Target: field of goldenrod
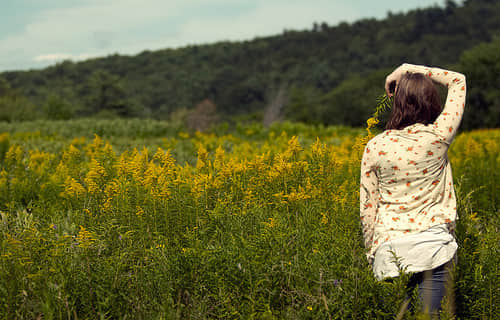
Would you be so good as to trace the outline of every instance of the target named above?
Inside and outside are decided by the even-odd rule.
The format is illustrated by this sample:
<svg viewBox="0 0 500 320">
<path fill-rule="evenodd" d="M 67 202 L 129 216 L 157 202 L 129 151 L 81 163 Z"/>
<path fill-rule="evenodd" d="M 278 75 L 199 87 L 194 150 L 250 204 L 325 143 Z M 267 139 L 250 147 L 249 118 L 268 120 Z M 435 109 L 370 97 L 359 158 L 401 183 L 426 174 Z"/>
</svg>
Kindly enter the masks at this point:
<svg viewBox="0 0 500 320">
<path fill-rule="evenodd" d="M 393 318 L 405 296 L 405 276 L 393 282 L 376 282 L 365 259 L 359 219 L 359 161 L 364 147 L 359 143 L 363 130 L 340 127 L 319 127 L 285 123 L 266 128 L 256 125 L 217 128 L 214 132 L 189 134 L 155 120 L 80 121 L 0 124 L 0 140 L 0 315 L 2 319 L 69 318 L 169 319 L 246 318 L 266 319 Z M 448 302 L 459 318 L 495 319 L 500 317 L 499 227 L 500 129 L 468 132 L 458 135 L 449 152 L 459 204 L 458 239 L 458 265 L 454 273 L 455 303 Z"/>
</svg>

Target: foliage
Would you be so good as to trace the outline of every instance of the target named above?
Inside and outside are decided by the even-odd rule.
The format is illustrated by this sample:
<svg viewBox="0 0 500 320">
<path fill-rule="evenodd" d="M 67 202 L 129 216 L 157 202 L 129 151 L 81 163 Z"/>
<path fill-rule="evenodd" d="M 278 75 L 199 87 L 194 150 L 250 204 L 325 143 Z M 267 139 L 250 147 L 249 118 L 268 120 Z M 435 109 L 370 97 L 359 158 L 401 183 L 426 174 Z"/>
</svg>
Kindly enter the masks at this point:
<svg viewBox="0 0 500 320">
<path fill-rule="evenodd" d="M 384 20 L 368 19 L 331 26 L 325 23 L 315 24 L 311 30 L 285 31 L 279 35 L 240 42 L 223 42 L 150 52 L 146 51 L 133 57 L 116 55 L 76 63 L 66 61 L 42 70 L 2 73 L 1 77 L 25 99 L 3 103 L 0 96 L 0 118 L 9 121 L 63 117 L 133 117 L 166 119 L 177 110 L 192 109 L 202 101 L 209 98 L 216 106 L 218 115 L 223 119 L 243 114 L 262 119 L 266 108 L 274 103 L 281 92 L 290 99 L 283 110 L 288 120 L 330 125 L 335 124 L 360 126 L 370 113 L 369 101 L 373 101 L 383 84 L 383 71 L 397 66 L 404 62 L 446 67 L 457 63 L 463 51 L 488 42 L 500 31 L 500 1 L 474 0 L 459 5 L 447 0 L 445 5 L 413 10 L 405 13 L 389 13 Z M 499 126 L 494 99 L 473 92 L 469 101 L 472 110 L 481 110 L 476 118 L 472 115 L 464 124 L 467 129 Z M 489 50 L 487 62 L 478 54 L 483 46 L 463 58 L 465 74 L 489 67 L 489 63 L 495 63 L 494 47 Z M 27 98 L 34 105 L 62 106 L 49 102 L 50 97 L 56 97 L 72 106 L 68 112 L 48 110 L 41 114 L 27 105 Z M 469 78 L 470 87 L 483 88 L 483 80 L 475 76 Z M 13 118 L 8 115 L 23 108 L 27 111 Z M 497 82 L 488 82 L 493 88 Z"/>
<path fill-rule="evenodd" d="M 174 319 L 237 318 L 303 319 L 322 318 L 388 319 L 394 317 L 405 297 L 404 277 L 391 282 L 376 282 L 365 259 L 359 220 L 359 155 L 355 143 L 363 131 L 344 127 L 309 126 L 285 122 L 265 128 L 258 124 L 214 128 L 213 132 L 190 134 L 157 121 L 122 120 L 74 121 L 42 121 L 2 125 L 1 132 L 8 131 L 9 146 L 0 165 L 0 312 L 4 319 L 23 318 L 170 318 Z M 457 316 L 461 318 L 497 318 L 500 314 L 498 231 L 499 130 L 484 130 L 460 134 L 452 145 L 450 157 L 456 179 L 460 218 L 457 235 L 460 245 L 455 284 Z M 76 128 L 73 134 L 56 134 L 66 128 Z M 102 125 L 104 138 L 92 134 Z"/>
<path fill-rule="evenodd" d="M 18 90 L 12 89 L 10 85 L 4 80 L 0 78 L 0 121 L 20 121 L 33 120 L 41 116 L 36 107 L 25 97 L 20 94 Z"/>
<path fill-rule="evenodd" d="M 474 127 L 496 127 L 500 126 L 500 92 L 498 84 L 500 83 L 500 37 L 498 37 L 490 43 L 485 43 L 466 51 L 461 57 L 459 63 L 459 67 L 463 73 L 467 76 L 467 81 L 472 84 L 467 94 L 467 102 L 469 106 L 466 110 L 464 116 L 464 125 L 469 128 Z"/>
</svg>

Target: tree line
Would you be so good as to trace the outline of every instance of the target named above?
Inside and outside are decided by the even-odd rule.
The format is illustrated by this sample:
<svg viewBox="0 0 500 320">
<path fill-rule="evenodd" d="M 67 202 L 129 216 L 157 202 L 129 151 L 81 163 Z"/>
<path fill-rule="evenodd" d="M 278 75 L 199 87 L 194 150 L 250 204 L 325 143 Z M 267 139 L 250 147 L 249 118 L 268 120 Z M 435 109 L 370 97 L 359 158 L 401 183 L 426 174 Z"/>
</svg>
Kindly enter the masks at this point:
<svg viewBox="0 0 500 320">
<path fill-rule="evenodd" d="M 453 68 L 466 74 L 469 86 L 467 114 L 464 118 L 463 128 L 498 127 L 500 123 L 500 94 L 497 86 L 500 69 L 498 54 L 500 50 L 500 2 L 493 0 L 468 0 L 460 4 L 447 0 L 444 5 L 412 10 L 404 13 L 388 13 L 385 19 L 367 19 L 331 26 L 326 23 L 315 23 L 310 30 L 295 31 L 287 30 L 278 35 L 237 42 L 223 42 L 154 51 L 146 51 L 134 56 L 115 55 L 78 62 L 65 61 L 41 70 L 6 72 L 0 74 L 0 121 L 15 121 L 39 118 L 62 119 L 81 117 L 130 117 L 168 119 L 183 117 L 193 119 L 193 112 L 206 118 L 230 121 L 255 120 L 270 122 L 281 119 L 328 125 L 337 124 L 361 126 L 372 111 L 375 99 L 383 92 L 383 80 L 390 70 L 403 62 Z"/>
</svg>

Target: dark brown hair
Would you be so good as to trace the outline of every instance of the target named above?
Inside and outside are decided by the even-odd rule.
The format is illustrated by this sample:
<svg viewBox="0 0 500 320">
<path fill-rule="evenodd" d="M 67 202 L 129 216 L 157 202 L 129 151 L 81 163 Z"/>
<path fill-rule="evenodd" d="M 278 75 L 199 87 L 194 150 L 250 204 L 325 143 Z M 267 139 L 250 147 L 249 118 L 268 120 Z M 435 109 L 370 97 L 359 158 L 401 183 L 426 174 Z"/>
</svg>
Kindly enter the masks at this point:
<svg viewBox="0 0 500 320">
<path fill-rule="evenodd" d="M 394 102 L 391 115 L 386 125 L 386 129 L 402 129 L 410 125 L 417 123 L 421 123 L 425 125 L 433 123 L 439 115 L 441 111 L 441 107 L 439 94 L 432 80 L 424 75 L 419 73 L 407 73 L 402 76 L 398 84 L 394 97 Z"/>
</svg>

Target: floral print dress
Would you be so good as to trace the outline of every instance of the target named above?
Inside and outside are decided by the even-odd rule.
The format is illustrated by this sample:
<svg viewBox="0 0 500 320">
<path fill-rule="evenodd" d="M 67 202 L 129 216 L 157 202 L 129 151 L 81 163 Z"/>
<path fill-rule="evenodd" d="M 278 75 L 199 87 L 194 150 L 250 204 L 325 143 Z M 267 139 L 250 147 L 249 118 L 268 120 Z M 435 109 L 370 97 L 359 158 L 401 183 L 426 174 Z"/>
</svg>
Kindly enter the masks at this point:
<svg viewBox="0 0 500 320">
<path fill-rule="evenodd" d="M 456 218 L 456 204 L 451 167 L 447 156 L 447 152 L 461 121 L 465 105 L 466 87 L 465 76 L 459 73 L 437 68 L 405 64 L 402 66 L 408 72 L 425 74 L 435 81 L 448 87 L 448 93 L 443 110 L 434 123 L 427 125 L 417 123 L 400 130 L 387 130 L 370 140 L 365 148 L 361 164 L 360 195 L 360 215 L 368 260 L 372 262 L 377 248 L 384 242 L 418 233 L 437 225 L 454 222 Z"/>
</svg>

